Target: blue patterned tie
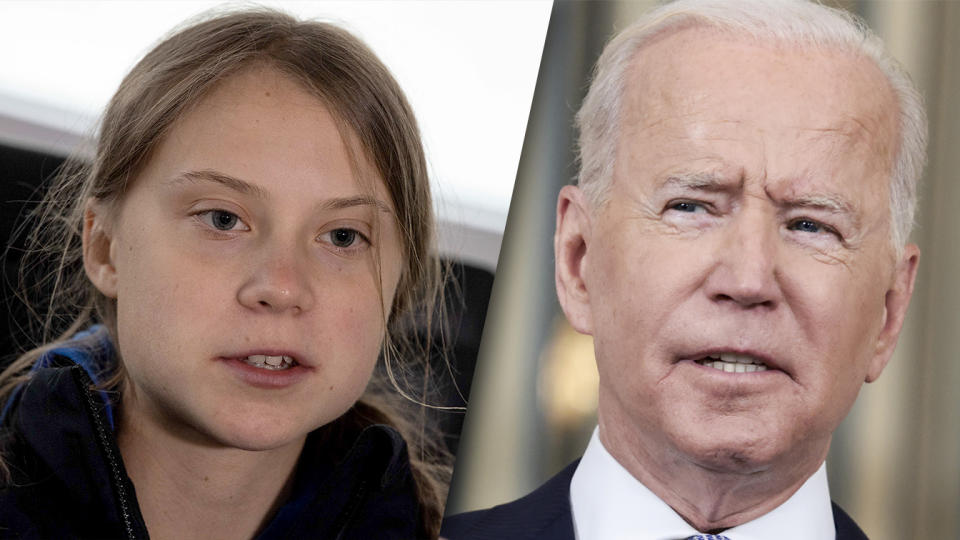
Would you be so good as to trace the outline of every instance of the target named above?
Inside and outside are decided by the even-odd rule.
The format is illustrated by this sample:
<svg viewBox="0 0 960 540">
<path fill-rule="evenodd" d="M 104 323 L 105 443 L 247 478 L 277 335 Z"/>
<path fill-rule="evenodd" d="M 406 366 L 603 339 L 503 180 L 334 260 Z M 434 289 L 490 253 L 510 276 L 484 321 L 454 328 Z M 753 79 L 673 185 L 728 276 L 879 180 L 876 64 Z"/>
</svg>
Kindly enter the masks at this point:
<svg viewBox="0 0 960 540">
<path fill-rule="evenodd" d="M 691 536 L 684 540 L 731 540 L 727 537 L 722 535 L 703 534 Z"/>
</svg>

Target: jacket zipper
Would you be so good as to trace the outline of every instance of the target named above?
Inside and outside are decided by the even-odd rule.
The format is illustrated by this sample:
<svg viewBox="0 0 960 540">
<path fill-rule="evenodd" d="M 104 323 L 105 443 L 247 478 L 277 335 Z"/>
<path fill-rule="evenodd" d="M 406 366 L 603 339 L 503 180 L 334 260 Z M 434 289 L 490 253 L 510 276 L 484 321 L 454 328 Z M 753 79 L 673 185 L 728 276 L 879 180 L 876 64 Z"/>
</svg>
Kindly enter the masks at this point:
<svg viewBox="0 0 960 540">
<path fill-rule="evenodd" d="M 73 369 L 77 375 L 84 394 L 88 411 L 93 420 L 98 440 L 108 462 L 111 472 L 111 480 L 114 491 L 117 496 L 128 540 L 136 540 L 128 496 L 123 480 L 123 475 L 119 458 L 116 454 L 104 424 L 103 415 L 97 408 L 97 404 L 94 396 L 90 389 L 94 385 L 89 376 L 81 367 L 77 366 Z"/>
</svg>

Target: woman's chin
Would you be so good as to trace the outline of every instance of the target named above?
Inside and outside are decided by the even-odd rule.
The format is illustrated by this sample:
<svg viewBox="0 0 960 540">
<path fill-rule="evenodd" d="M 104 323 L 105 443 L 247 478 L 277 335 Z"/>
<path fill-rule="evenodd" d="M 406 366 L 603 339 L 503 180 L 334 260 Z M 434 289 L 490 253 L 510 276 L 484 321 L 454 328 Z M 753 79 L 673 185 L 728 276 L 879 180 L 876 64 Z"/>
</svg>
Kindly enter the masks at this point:
<svg viewBox="0 0 960 540">
<path fill-rule="evenodd" d="M 250 451 L 266 451 L 275 450 L 295 445 L 302 445 L 308 434 L 320 426 L 313 423 L 296 422 L 289 419 L 265 418 L 233 418 L 214 426 L 209 426 L 204 430 L 213 445 Z"/>
<path fill-rule="evenodd" d="M 298 432 L 294 433 L 236 433 L 232 434 L 228 437 L 220 438 L 219 443 L 225 447 L 248 451 L 272 451 L 290 447 L 292 445 L 302 446 L 308 433 Z"/>
</svg>

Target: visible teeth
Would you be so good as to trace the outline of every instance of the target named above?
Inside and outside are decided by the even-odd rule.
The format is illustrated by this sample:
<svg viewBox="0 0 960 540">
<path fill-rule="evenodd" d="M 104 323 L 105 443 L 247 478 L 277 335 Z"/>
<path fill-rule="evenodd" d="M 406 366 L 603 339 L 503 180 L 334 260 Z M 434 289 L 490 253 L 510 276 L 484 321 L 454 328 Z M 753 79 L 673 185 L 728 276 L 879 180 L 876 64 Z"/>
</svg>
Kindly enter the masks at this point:
<svg viewBox="0 0 960 540">
<path fill-rule="evenodd" d="M 242 360 L 249 365 L 263 369 L 276 370 L 280 370 L 287 369 L 293 365 L 293 359 L 288 356 L 250 355 Z"/>
<path fill-rule="evenodd" d="M 721 361 L 728 362 L 746 364 L 761 364 L 763 363 L 752 357 L 746 355 L 742 355 L 734 353 L 720 353 L 719 357 Z"/>
<path fill-rule="evenodd" d="M 719 361 L 716 357 L 707 357 L 697 362 L 702 365 L 726 372 L 733 373 L 749 373 L 769 370 L 768 367 L 760 361 L 748 356 L 729 353 L 721 353 Z"/>
</svg>

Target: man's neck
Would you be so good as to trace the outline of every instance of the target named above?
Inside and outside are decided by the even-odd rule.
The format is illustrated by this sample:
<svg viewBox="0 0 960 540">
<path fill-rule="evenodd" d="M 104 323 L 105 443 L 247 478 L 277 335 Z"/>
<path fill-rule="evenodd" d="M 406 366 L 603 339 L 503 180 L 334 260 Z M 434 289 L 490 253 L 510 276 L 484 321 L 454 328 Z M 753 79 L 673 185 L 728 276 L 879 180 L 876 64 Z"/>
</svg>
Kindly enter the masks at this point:
<svg viewBox="0 0 960 540">
<path fill-rule="evenodd" d="M 818 459 L 800 459 L 787 457 L 780 463 L 759 467 L 755 470 L 721 470 L 704 466 L 676 453 L 662 451 L 663 445 L 649 441 L 616 427 L 626 425 L 622 422 L 605 422 L 601 413 L 599 435 L 604 448 L 632 475 L 697 530 L 703 532 L 718 532 L 751 521 L 778 507 L 794 494 L 822 463 L 826 453 L 826 448 Z"/>
<path fill-rule="evenodd" d="M 118 443 L 127 472 L 134 484 L 140 509 L 151 536 L 157 538 L 250 538 L 262 529 L 290 493 L 295 468 L 305 440 L 270 451 L 248 451 L 202 444 L 169 430 L 149 417 L 129 421 L 130 415 L 124 413 L 118 435 Z"/>
</svg>

